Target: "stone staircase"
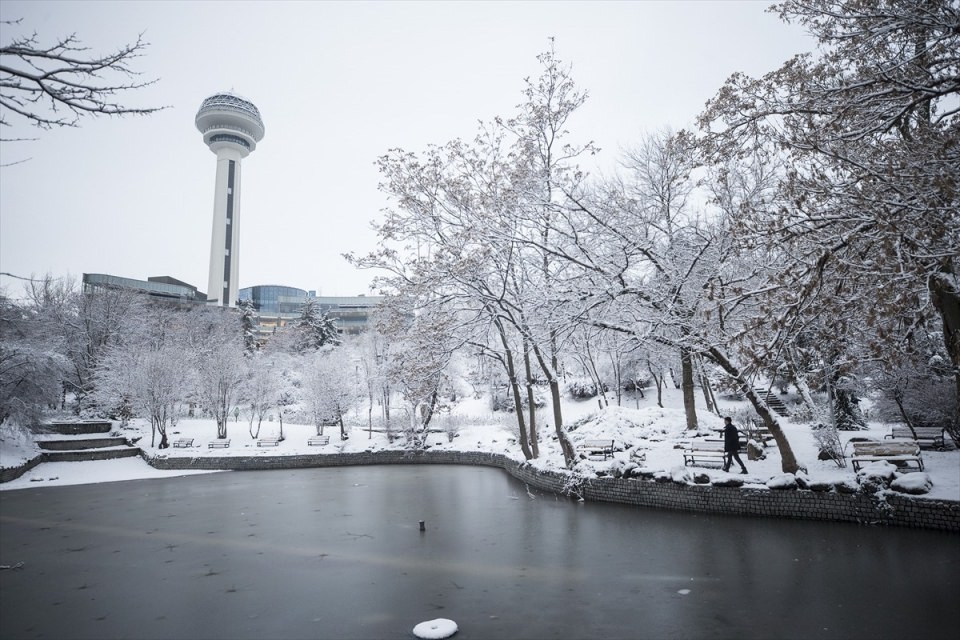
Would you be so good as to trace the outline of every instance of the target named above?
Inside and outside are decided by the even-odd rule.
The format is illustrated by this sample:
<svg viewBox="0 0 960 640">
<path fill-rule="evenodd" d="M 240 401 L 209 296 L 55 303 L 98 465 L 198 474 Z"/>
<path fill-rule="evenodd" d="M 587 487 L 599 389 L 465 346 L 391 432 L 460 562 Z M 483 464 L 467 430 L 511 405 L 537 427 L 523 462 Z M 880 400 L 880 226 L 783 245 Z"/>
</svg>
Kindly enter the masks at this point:
<svg viewBox="0 0 960 640">
<path fill-rule="evenodd" d="M 50 422 L 45 429 L 46 435 L 40 436 L 36 442 L 43 451 L 43 462 L 67 462 L 95 460 L 103 460 L 130 457 L 141 455 L 139 447 L 133 446 L 126 438 L 109 435 L 112 430 L 112 423 L 108 421 L 85 421 L 67 422 Z"/>
<path fill-rule="evenodd" d="M 782 417 L 789 417 L 789 412 L 784 404 L 778 396 L 772 392 L 764 388 L 754 387 L 755 392 L 767 405 L 775 413 Z"/>
</svg>

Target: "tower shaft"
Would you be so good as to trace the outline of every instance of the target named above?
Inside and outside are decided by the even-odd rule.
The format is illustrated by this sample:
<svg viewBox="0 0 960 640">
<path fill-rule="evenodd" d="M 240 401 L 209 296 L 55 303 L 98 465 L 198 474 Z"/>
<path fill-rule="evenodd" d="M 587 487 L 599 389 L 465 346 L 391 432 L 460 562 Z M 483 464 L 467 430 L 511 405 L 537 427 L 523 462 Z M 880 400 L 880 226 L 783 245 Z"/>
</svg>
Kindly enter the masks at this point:
<svg viewBox="0 0 960 640">
<path fill-rule="evenodd" d="M 241 163 L 242 156 L 239 151 L 229 148 L 217 149 L 217 161 L 208 286 L 208 299 L 220 306 L 232 306 L 236 304 L 239 287 L 239 242 Z"/>
</svg>

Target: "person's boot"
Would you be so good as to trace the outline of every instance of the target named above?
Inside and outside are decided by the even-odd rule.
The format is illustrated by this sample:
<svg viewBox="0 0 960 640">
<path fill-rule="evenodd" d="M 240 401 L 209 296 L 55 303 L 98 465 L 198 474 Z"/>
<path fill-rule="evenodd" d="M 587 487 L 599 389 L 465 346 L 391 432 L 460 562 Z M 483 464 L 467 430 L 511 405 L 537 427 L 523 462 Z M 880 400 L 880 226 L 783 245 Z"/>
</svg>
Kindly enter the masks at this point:
<svg viewBox="0 0 960 640">
<path fill-rule="evenodd" d="M 741 474 L 748 474 L 748 472 L 746 468 L 744 466 L 741 471 Z"/>
</svg>

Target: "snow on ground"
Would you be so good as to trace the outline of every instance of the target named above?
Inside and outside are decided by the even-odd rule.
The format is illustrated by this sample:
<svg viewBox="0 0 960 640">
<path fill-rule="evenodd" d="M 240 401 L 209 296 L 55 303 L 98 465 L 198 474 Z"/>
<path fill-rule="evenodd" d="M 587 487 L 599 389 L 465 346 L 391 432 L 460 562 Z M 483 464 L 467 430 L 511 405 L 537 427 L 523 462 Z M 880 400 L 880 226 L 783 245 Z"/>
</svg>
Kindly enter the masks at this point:
<svg viewBox="0 0 960 640">
<path fill-rule="evenodd" d="M 566 401 L 563 415 L 574 445 L 593 439 L 613 439 L 617 451 L 612 460 L 588 459 L 578 465 L 583 472 L 606 472 L 629 463 L 672 475 L 683 474 L 683 446 L 692 436 L 686 429 L 679 390 L 665 390 L 664 408 L 659 408 L 651 394 L 637 403 L 633 398 L 625 399 L 623 405 L 600 410 L 597 400 Z M 277 447 L 257 447 L 243 418 L 228 424 L 229 448 L 207 448 L 207 443 L 216 439 L 215 421 L 207 419 L 183 419 L 169 433 L 170 441 L 180 438 L 194 438 L 194 447 L 159 450 L 152 446 L 149 425 L 137 419 L 119 433 L 129 438 L 142 437 L 138 444 L 152 456 L 169 457 L 271 456 L 392 449 L 404 446 L 402 438 L 390 443 L 385 433 L 369 432 L 358 423 L 350 429 L 348 440 L 340 440 L 338 427 L 325 427 L 323 433 L 330 436 L 330 444 L 320 447 L 307 445 L 308 438 L 317 433 L 313 425 L 283 424 L 283 440 Z M 457 403 L 451 415 L 435 419 L 438 429 L 455 423 L 452 442 L 445 431 L 431 432 L 426 443 L 434 450 L 476 450 L 507 454 L 522 460 L 513 414 L 491 414 L 487 399 L 466 398 Z M 189 475 L 183 471 L 158 471 L 137 457 L 110 461 L 41 464 L 16 480 L 0 485 L 0 491 L 33 487 Z M 946 451 L 923 450 L 924 473 L 903 474 L 898 485 L 912 492 L 930 486 L 924 497 L 960 501 L 960 451 L 955 446 Z M 809 425 L 785 421 L 781 422 L 796 457 L 809 480 L 836 483 L 855 483 L 855 475 L 850 467 L 840 468 L 834 462 L 817 460 L 817 447 Z M 772 443 L 766 449 L 766 459 L 750 461 L 744 451 L 740 454 L 748 469 L 747 484 L 785 483 L 778 450 Z M 542 469 L 563 469 L 563 456 L 553 433 L 550 410 L 538 414 L 540 458 L 532 463 Z M 34 442 L 6 433 L 0 443 L 0 467 L 18 466 L 39 453 Z M 699 411 L 700 436 L 718 437 L 723 419 L 703 410 Z M 882 440 L 892 425 L 872 422 L 867 430 L 840 433 L 844 444 L 852 437 L 869 437 Z M 264 422 L 258 436 L 262 438 L 281 435 L 278 422 Z M 731 413 L 746 406 L 743 402 L 723 401 L 722 410 Z M 718 469 L 696 468 L 716 480 L 729 475 Z M 399 426 L 403 412 L 396 411 Z"/>
<path fill-rule="evenodd" d="M 29 486 L 54 486 L 121 481 L 133 479 L 171 477 L 194 475 L 201 473 L 214 473 L 206 471 L 166 471 L 155 469 L 139 456 L 119 459 L 78 462 L 56 462 L 42 463 L 16 480 L 0 485 L 0 490 L 23 488 Z"/>
</svg>

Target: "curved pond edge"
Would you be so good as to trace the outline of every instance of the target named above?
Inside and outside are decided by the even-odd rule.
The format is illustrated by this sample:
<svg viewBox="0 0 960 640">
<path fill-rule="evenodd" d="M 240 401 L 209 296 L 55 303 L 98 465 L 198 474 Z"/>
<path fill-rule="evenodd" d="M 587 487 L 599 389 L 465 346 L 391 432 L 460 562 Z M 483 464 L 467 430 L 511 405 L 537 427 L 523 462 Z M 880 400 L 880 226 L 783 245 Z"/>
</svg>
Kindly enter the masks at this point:
<svg viewBox="0 0 960 640">
<path fill-rule="evenodd" d="M 891 491 L 843 493 L 835 491 L 815 491 L 799 489 L 772 489 L 764 487 L 725 487 L 640 478 L 579 477 L 569 472 L 544 470 L 502 454 L 484 452 L 380 450 L 375 451 L 283 456 L 191 457 L 159 457 L 142 454 L 149 465 L 161 470 L 254 470 L 397 464 L 445 464 L 499 467 L 518 480 L 542 491 L 580 497 L 584 500 L 625 504 L 641 507 L 712 514 L 873 524 L 960 532 L 960 502 L 916 497 Z"/>
<path fill-rule="evenodd" d="M 162 470 L 270 470 L 394 464 L 446 464 L 494 467 L 502 469 L 518 480 L 542 491 L 594 501 L 632 505 L 640 507 L 721 515 L 843 522 L 960 532 L 960 502 L 917 497 L 890 491 L 861 491 L 850 493 L 835 491 L 814 491 L 795 488 L 771 489 L 763 486 L 729 487 L 647 478 L 582 477 L 566 471 L 545 470 L 503 454 L 485 452 L 388 450 L 301 455 L 199 457 L 151 455 L 141 450 L 140 455 L 152 467 Z M 13 480 L 45 460 L 41 454 L 20 466 L 0 470 L 0 483 Z"/>
</svg>

